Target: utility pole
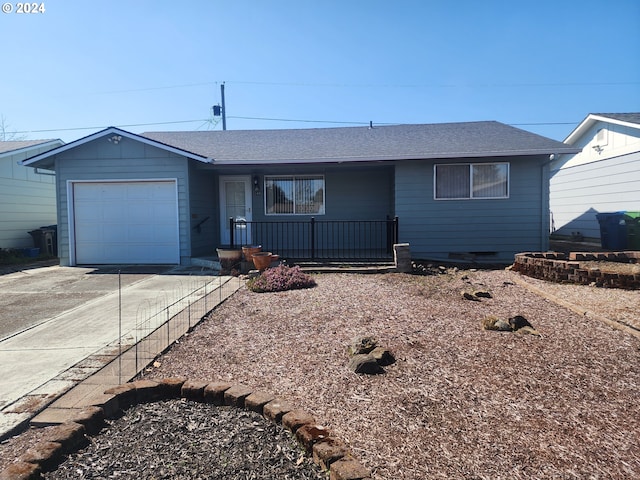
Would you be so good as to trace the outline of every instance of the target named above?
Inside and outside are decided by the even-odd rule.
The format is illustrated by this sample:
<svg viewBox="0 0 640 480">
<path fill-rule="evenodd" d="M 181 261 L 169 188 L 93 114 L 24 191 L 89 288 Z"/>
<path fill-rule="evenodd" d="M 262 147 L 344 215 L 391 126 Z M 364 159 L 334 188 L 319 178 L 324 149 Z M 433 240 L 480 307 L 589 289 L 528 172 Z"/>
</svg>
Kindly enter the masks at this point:
<svg viewBox="0 0 640 480">
<path fill-rule="evenodd" d="M 222 127 L 223 131 L 226 130 L 226 115 L 225 100 L 224 85 L 224 81 L 221 85 L 221 97 L 222 123 Z"/>
<path fill-rule="evenodd" d="M 212 108 L 214 117 L 222 116 L 222 129 L 226 131 L 226 117 L 225 100 L 224 85 L 224 81 L 221 85 L 221 104 L 215 105 Z"/>
</svg>

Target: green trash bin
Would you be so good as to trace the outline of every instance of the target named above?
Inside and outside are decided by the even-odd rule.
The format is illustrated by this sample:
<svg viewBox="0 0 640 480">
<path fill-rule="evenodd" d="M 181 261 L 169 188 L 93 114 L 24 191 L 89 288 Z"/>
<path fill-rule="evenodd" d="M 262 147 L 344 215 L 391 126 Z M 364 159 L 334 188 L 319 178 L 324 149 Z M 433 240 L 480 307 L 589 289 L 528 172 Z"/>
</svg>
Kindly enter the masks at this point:
<svg viewBox="0 0 640 480">
<path fill-rule="evenodd" d="M 627 247 L 629 250 L 640 251 L 640 212 L 626 211 L 625 214 L 625 219 L 627 226 Z"/>
</svg>

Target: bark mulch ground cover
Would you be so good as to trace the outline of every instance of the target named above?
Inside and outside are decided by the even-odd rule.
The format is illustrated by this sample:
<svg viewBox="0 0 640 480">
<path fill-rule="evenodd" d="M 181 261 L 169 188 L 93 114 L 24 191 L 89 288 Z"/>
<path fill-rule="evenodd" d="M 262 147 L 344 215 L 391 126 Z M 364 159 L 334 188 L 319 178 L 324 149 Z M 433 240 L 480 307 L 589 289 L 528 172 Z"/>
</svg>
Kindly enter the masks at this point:
<svg viewBox="0 0 640 480">
<path fill-rule="evenodd" d="M 603 478 L 640 479 L 640 340 L 637 336 L 561 306 L 521 285 L 519 274 L 502 270 L 484 271 L 448 269 L 433 275 L 388 274 L 384 275 L 325 274 L 316 276 L 317 286 L 311 289 L 257 294 L 242 288 L 167 352 L 145 374 L 146 378 L 180 377 L 242 384 L 273 393 L 307 412 L 346 443 L 360 461 L 371 470 L 373 479 L 471 478 L 476 479 Z M 164 465 L 146 455 L 168 446 L 161 433 L 164 422 L 151 420 L 152 434 L 137 418 L 144 414 L 131 411 L 120 428 L 123 436 L 107 430 L 101 434 L 99 456 L 106 457 L 116 443 L 127 451 L 115 455 L 135 458 L 137 478 L 162 478 L 143 473 L 142 465 Z M 589 310 L 604 316 L 619 317 L 631 325 L 640 308 L 640 291 L 607 293 L 589 286 L 547 285 L 554 296 L 576 304 L 589 299 Z M 165 417 L 173 439 L 167 464 L 193 458 L 193 467 L 217 460 L 218 454 L 192 454 L 190 442 L 203 434 L 189 435 L 190 415 L 212 417 L 195 421 L 196 426 L 216 421 L 213 412 L 196 413 L 177 402 Z M 348 369 L 348 345 L 358 336 L 371 336 L 394 353 L 396 362 L 379 375 L 357 375 Z M 482 320 L 490 316 L 505 319 L 522 314 L 540 335 L 482 330 Z M 28 446 L 38 433 L 30 431 L 0 446 L 0 469 Z M 256 436 L 257 448 L 246 446 L 256 429 L 249 418 L 249 427 L 231 427 L 238 435 L 246 433 L 245 450 L 269 453 L 271 440 Z M 86 471 L 93 457 L 80 455 L 71 469 Z M 470 300 L 466 293 L 480 290 L 491 294 Z M 101 478 L 116 478 L 114 471 L 105 469 Z M 540 290 L 547 288 L 546 282 L 530 280 Z M 269 473 L 262 477 L 239 476 L 227 478 L 272 478 Z"/>
</svg>

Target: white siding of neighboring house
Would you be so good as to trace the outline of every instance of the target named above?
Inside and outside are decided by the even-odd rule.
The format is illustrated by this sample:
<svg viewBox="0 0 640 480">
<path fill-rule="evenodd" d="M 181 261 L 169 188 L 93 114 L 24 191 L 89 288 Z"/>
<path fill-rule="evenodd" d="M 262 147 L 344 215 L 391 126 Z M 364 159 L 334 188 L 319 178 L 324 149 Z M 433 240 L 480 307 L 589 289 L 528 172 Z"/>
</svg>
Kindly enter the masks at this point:
<svg viewBox="0 0 640 480">
<path fill-rule="evenodd" d="M 55 177 L 51 175 L 37 174 L 35 169 L 16 164 L 18 162 L 51 149 L 52 146 L 36 147 L 19 150 L 16 154 L 0 157 L 0 248 L 25 248 L 33 246 L 33 240 L 28 232 L 43 226 L 56 224 Z"/>
<path fill-rule="evenodd" d="M 597 122 L 576 141 L 575 146 L 582 148 L 582 153 L 562 156 L 551 164 L 550 195 L 550 206 L 552 221 L 551 230 L 555 235 L 568 237 L 574 234 L 579 234 L 589 240 L 600 241 L 600 226 L 595 214 L 622 211 L 640 211 L 640 127 L 634 128 L 613 123 Z M 606 133 L 598 136 L 598 130 L 606 128 Z"/>
</svg>

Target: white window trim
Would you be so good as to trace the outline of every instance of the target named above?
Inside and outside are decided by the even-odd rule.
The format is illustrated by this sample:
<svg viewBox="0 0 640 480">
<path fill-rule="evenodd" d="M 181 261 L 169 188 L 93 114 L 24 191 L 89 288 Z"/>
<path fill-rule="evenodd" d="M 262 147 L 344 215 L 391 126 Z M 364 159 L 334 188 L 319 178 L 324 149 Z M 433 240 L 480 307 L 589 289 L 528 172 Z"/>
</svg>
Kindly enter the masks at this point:
<svg viewBox="0 0 640 480">
<path fill-rule="evenodd" d="M 494 162 L 474 163 L 469 162 L 465 163 L 444 163 L 434 164 L 433 169 L 433 199 L 439 201 L 448 201 L 453 200 L 457 201 L 462 200 L 494 200 L 501 199 L 501 200 L 510 198 L 510 188 L 511 184 L 510 179 L 510 162 Z M 507 189 L 506 196 L 490 197 L 473 197 L 473 166 L 482 166 L 484 165 L 507 165 Z M 468 197 L 442 198 L 437 197 L 437 166 L 450 166 L 452 165 L 469 165 L 469 185 L 470 189 Z"/>
<path fill-rule="evenodd" d="M 288 216 L 292 217 L 309 216 L 318 216 L 325 215 L 326 209 L 326 180 L 324 174 L 313 174 L 295 174 L 269 175 L 265 175 L 263 179 L 263 207 L 265 216 Z M 294 181 L 298 178 L 308 178 L 311 177 L 321 177 L 323 184 L 323 203 L 321 212 L 311 214 L 307 213 L 267 213 L 267 180 L 277 178 L 281 179 L 284 178 L 290 179 Z"/>
</svg>

